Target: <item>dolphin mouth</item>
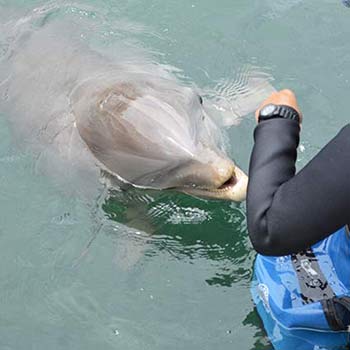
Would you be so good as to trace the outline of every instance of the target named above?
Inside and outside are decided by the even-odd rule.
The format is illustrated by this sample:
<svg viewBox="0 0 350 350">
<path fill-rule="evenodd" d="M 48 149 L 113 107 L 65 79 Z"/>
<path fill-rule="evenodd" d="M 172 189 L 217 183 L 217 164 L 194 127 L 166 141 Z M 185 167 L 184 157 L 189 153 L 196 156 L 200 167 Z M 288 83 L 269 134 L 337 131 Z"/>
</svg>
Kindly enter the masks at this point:
<svg viewBox="0 0 350 350">
<path fill-rule="evenodd" d="M 236 167 L 231 175 L 223 184 L 216 188 L 201 188 L 199 187 L 176 189 L 187 194 L 204 198 L 213 199 L 229 200 L 230 201 L 240 202 L 245 200 L 247 191 L 248 180 L 247 176 L 240 168 Z"/>
<path fill-rule="evenodd" d="M 218 186 L 217 191 L 223 191 L 230 190 L 231 188 L 237 184 L 238 180 L 235 173 L 233 175 L 219 187 Z"/>
</svg>

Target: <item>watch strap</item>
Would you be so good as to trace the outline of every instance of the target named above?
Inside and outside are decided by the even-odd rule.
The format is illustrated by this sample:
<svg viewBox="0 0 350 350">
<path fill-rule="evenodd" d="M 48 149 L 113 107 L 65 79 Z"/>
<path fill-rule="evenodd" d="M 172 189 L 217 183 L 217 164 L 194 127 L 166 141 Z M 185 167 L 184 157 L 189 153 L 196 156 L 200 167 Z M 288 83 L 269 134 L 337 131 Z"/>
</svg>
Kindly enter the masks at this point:
<svg viewBox="0 0 350 350">
<path fill-rule="evenodd" d="M 262 116 L 260 113 L 259 118 L 259 122 L 262 121 L 277 118 L 281 118 L 293 120 L 297 121 L 299 124 L 300 120 L 300 116 L 297 110 L 292 107 L 285 105 L 275 105 L 276 107 L 273 112 L 269 115 L 265 116 L 267 115 Z"/>
</svg>

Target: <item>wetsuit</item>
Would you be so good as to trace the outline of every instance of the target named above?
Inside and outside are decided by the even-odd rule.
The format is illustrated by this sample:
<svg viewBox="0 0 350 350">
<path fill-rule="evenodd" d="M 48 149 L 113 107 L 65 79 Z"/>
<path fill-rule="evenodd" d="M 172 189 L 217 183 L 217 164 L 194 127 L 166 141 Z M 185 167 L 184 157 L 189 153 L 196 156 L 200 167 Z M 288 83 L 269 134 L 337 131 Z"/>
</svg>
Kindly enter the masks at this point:
<svg viewBox="0 0 350 350">
<path fill-rule="evenodd" d="M 254 134 L 255 143 L 250 162 L 247 202 L 248 231 L 254 248 L 260 253 L 266 255 L 284 255 L 303 250 L 327 236 L 350 222 L 350 125 L 345 126 L 334 139 L 329 142 L 301 171 L 295 174 L 295 165 L 300 129 L 297 121 L 279 118 L 260 122 L 256 128 Z"/>
</svg>

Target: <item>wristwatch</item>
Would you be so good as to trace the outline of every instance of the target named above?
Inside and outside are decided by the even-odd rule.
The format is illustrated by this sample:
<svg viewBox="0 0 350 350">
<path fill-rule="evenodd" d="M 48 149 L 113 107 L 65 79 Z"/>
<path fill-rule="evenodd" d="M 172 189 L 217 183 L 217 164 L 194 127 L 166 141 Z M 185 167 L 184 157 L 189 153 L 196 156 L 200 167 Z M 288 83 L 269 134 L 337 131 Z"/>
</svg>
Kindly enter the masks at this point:
<svg viewBox="0 0 350 350">
<path fill-rule="evenodd" d="M 289 106 L 285 105 L 282 105 L 268 104 L 261 109 L 259 113 L 258 120 L 259 122 L 271 119 L 277 118 L 281 118 L 294 120 L 299 123 L 300 121 L 300 116 L 298 112 L 293 108 Z"/>
</svg>

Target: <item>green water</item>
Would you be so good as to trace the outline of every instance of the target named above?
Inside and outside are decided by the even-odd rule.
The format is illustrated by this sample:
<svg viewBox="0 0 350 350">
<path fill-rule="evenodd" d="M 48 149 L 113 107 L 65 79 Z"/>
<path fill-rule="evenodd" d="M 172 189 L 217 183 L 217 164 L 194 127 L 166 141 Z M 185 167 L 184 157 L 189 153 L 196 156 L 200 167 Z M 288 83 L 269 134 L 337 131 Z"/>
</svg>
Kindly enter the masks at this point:
<svg viewBox="0 0 350 350">
<path fill-rule="evenodd" d="M 102 203 L 88 203 L 82 199 L 67 196 L 48 177 L 35 173 L 32 155 L 16 147 L 5 115 L 1 113 L 0 132 L 0 349 L 122 349 L 175 349 L 270 349 L 251 301 L 249 288 L 255 254 L 247 237 L 245 206 L 219 201 L 210 202 L 172 193 L 153 194 L 133 193 L 145 205 L 135 207 L 131 217 L 126 209 L 131 201 L 117 193 Z M 200 86 L 212 86 L 218 79 L 234 77 L 238 69 L 250 63 L 272 74 L 275 88 L 289 87 L 296 91 L 304 114 L 301 150 L 297 164 L 302 167 L 348 120 L 348 97 L 350 74 L 349 36 L 350 10 L 337 1 L 325 0 L 223 0 L 218 2 L 203 0 L 159 0 L 99 1 L 75 1 L 75 8 L 99 9 L 105 13 L 106 35 L 98 37 L 102 45 L 113 45 L 113 34 L 108 32 L 109 26 L 121 19 L 133 24 L 135 41 L 156 53 L 161 63 L 167 63 L 182 69 L 184 77 Z M 253 119 L 251 115 L 239 125 L 229 130 L 231 156 L 246 170 L 252 145 Z M 0 1 L 1 11 L 6 9 L 11 16 L 24 13 L 44 3 L 40 1 Z"/>
</svg>

